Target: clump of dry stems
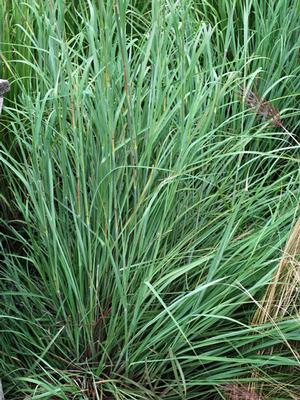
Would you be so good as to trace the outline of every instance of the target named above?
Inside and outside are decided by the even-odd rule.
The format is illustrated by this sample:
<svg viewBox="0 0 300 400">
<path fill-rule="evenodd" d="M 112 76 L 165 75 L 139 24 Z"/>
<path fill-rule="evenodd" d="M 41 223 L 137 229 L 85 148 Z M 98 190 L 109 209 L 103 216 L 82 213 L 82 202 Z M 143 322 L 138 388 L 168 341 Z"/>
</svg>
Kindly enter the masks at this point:
<svg viewBox="0 0 300 400">
<path fill-rule="evenodd" d="M 281 320 L 285 315 L 297 315 L 298 311 L 297 307 L 299 295 L 300 271 L 300 264 L 299 260 L 300 250 L 300 218 L 292 229 L 284 249 L 282 257 L 271 281 L 267 288 L 265 293 L 255 314 L 252 321 L 252 325 L 260 325 L 270 321 L 274 323 Z M 297 352 L 287 341 L 285 346 L 288 346 L 295 358 L 300 359 Z M 254 383 L 247 389 L 257 393 L 258 389 Z M 267 352 L 270 356 L 277 349 L 272 347 Z M 253 372 L 252 378 L 257 378 L 257 372 Z M 259 354 L 267 353 L 265 350 Z"/>
<path fill-rule="evenodd" d="M 254 392 L 249 391 L 246 386 L 241 385 L 237 384 L 228 384 L 222 386 L 224 392 L 227 397 L 228 400 L 261 400 L 261 397 Z"/>
<path fill-rule="evenodd" d="M 293 305 L 293 301 L 300 281 L 300 264 L 297 258 L 300 253 L 300 220 L 298 220 L 293 228 L 283 251 L 283 254 L 277 269 L 274 274 L 273 280 L 269 285 L 266 291 L 260 307 L 257 311 L 253 319 L 253 324 L 260 324 L 272 320 L 276 320 L 290 312 Z"/>
<path fill-rule="evenodd" d="M 300 218 L 295 224 L 291 231 L 283 252 L 283 254 L 272 280 L 268 286 L 265 293 L 255 314 L 252 321 L 252 325 L 260 325 L 270 321 L 275 323 L 288 314 L 297 314 L 296 301 L 299 295 L 298 291 L 300 280 L 300 263 L 298 258 L 300 254 Z M 259 389 L 255 382 L 246 386 L 235 384 L 222 385 L 222 388 L 228 400 L 262 400 L 262 385 Z M 287 343 L 286 343 L 295 357 L 299 358 L 297 352 Z M 271 355 L 276 349 L 271 347 L 267 353 Z M 258 378 L 258 373 L 253 371 L 252 378 Z M 279 113 L 276 113 L 276 120 L 279 124 L 280 118 Z M 267 352 L 265 350 L 259 353 L 262 354 Z"/>
</svg>

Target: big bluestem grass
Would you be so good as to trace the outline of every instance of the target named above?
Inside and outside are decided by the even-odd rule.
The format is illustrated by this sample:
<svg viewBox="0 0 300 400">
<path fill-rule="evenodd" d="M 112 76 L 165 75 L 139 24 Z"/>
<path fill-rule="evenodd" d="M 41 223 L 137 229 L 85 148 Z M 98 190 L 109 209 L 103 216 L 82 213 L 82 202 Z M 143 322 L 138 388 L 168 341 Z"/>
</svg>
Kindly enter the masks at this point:
<svg viewBox="0 0 300 400">
<path fill-rule="evenodd" d="M 223 398 L 228 394 L 223 385 L 247 393 L 249 385 L 255 381 L 254 390 L 264 387 L 264 396 L 292 399 L 299 386 L 297 342 L 299 338 L 299 322 L 296 311 L 254 324 L 253 319 L 277 270 L 290 229 L 299 216 L 299 146 L 284 129 L 259 119 L 246 103 L 240 102 L 239 88 L 256 86 L 261 98 L 272 99 L 273 108 L 280 111 L 282 124 L 296 137 L 298 126 L 299 68 L 298 1 L 263 2 L 258 0 L 239 2 L 153 1 L 71 2 L 28 0 L 21 2 L 1 2 L 3 19 L 2 48 L 2 78 L 11 80 L 12 92 L 1 117 L 2 140 L 0 153 L 3 209 L 1 236 L 2 261 L 0 281 L 2 302 L 0 373 L 7 399 L 202 399 Z"/>
</svg>

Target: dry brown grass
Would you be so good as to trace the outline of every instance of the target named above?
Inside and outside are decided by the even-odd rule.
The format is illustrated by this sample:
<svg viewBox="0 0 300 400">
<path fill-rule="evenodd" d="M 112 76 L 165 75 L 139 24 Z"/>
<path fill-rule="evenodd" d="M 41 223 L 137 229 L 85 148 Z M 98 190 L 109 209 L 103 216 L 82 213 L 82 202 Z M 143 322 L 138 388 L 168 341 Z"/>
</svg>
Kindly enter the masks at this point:
<svg viewBox="0 0 300 400">
<path fill-rule="evenodd" d="M 300 253 L 300 220 L 298 220 L 292 229 L 284 249 L 282 257 L 272 280 L 268 286 L 261 302 L 261 306 L 257 310 L 252 321 L 253 325 L 260 324 L 270 321 L 275 321 L 283 317 L 288 313 L 293 313 L 295 310 L 295 298 L 298 294 L 297 288 L 300 280 L 300 263 L 297 257 Z"/>
<path fill-rule="evenodd" d="M 261 397 L 254 392 L 255 391 L 250 391 L 246 386 L 235 384 L 229 384 L 223 386 L 223 390 L 228 400 L 261 400 Z"/>
<path fill-rule="evenodd" d="M 297 315 L 298 311 L 296 301 L 298 294 L 298 288 L 300 280 L 300 263 L 298 259 L 300 252 L 300 220 L 298 220 L 292 229 L 283 251 L 282 257 L 275 272 L 272 280 L 268 286 L 252 321 L 252 325 L 260 325 L 269 322 L 275 324 L 281 320 L 285 315 Z M 257 398 L 262 399 L 261 395 L 257 395 L 258 391 L 262 392 L 263 386 L 258 390 L 257 385 L 253 383 L 249 386 L 248 390 L 252 393 L 256 394 Z M 297 359 L 300 358 L 296 350 L 286 341 L 286 345 Z M 269 349 L 267 354 L 271 354 L 277 349 L 273 347 Z M 258 378 L 258 373 L 254 372 L 252 378 Z M 234 396 L 229 399 L 234 400 Z M 267 353 L 265 351 L 260 353 Z"/>
</svg>

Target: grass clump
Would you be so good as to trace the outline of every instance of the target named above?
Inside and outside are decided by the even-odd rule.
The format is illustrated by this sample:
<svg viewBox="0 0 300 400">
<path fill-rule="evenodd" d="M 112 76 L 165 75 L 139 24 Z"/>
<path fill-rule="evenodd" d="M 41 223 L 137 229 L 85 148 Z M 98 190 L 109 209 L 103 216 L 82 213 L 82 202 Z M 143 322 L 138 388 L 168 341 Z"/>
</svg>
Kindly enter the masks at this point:
<svg viewBox="0 0 300 400">
<path fill-rule="evenodd" d="M 5 19 L 2 48 L 2 75 L 10 79 L 13 91 L 1 118 L 2 133 L 0 159 L 2 166 L 3 193 L 1 246 L 3 259 L 0 278 L 2 303 L 0 372 L 8 399 L 213 399 L 263 389 L 262 398 L 293 399 L 299 385 L 297 344 L 299 328 L 297 308 L 279 318 L 252 323 L 263 296 L 268 292 L 292 225 L 299 216 L 299 167 L 297 135 L 298 124 L 299 68 L 298 1 L 263 2 L 258 0 L 233 2 L 161 1 L 67 2 L 27 0 L 20 4 L 13 0 L 4 4 Z M 257 118 L 240 94 L 240 87 L 252 88 L 279 112 L 284 129 L 268 119 Z"/>
</svg>

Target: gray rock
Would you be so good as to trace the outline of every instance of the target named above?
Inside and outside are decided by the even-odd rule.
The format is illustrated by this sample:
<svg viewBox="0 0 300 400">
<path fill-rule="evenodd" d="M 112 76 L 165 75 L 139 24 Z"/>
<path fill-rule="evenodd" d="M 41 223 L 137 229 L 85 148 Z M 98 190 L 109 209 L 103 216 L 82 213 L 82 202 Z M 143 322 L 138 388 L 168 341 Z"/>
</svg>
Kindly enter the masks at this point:
<svg viewBox="0 0 300 400">
<path fill-rule="evenodd" d="M 0 97 L 4 97 L 2 96 L 10 90 L 10 85 L 8 81 L 6 80 L 4 80 L 0 79 Z"/>
<path fill-rule="evenodd" d="M 0 79 L 0 112 L 1 114 L 3 103 L 3 95 L 9 91 L 10 89 L 10 85 L 8 81 Z M 1 391 L 0 394 L 0 400 L 2 400 L 1 395 Z M 0 388 L 1 390 L 1 386 Z"/>
</svg>

